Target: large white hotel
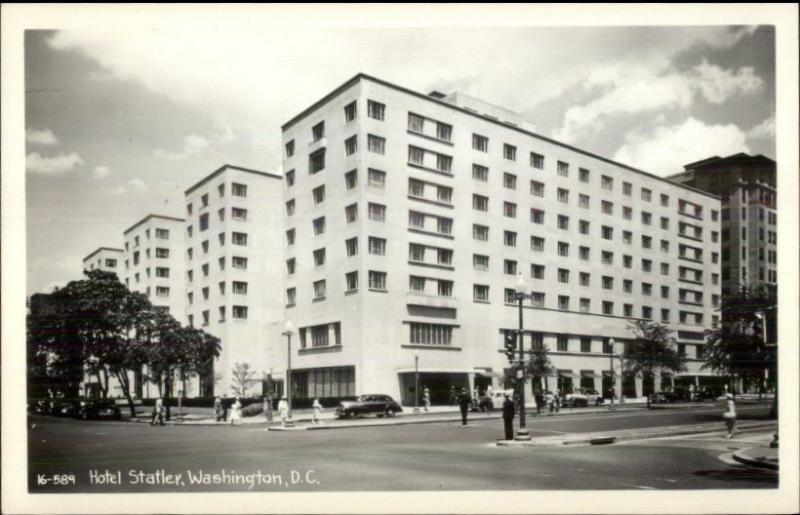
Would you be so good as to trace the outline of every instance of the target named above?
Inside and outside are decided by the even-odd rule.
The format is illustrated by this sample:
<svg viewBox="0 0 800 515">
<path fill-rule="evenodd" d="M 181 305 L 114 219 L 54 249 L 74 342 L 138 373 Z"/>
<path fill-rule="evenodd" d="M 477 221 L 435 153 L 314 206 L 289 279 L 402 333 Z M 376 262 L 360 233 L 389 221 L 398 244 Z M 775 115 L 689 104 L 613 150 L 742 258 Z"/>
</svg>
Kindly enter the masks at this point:
<svg viewBox="0 0 800 515">
<path fill-rule="evenodd" d="M 629 378 L 615 382 L 627 397 L 640 397 L 667 382 L 700 384 L 716 379 L 700 368 L 704 331 L 716 323 L 720 289 L 720 203 L 719 198 L 532 133 L 518 114 L 460 94 L 418 93 L 360 73 L 289 121 L 283 127 L 285 227 L 285 315 L 299 331 L 299 343 L 292 348 L 294 394 L 328 397 L 381 392 L 412 404 L 416 359 L 421 383 L 430 388 L 434 402 L 446 401 L 450 386 L 497 386 L 507 361 L 502 349 L 504 333 L 518 327 L 518 308 L 513 297 L 518 274 L 522 274 L 533 297 L 524 304 L 525 348 L 546 345 L 557 372 L 548 386 L 568 391 L 577 386 L 607 390 L 610 383 L 609 341 L 623 342 L 631 337 L 630 319 L 645 318 L 669 325 L 680 349 L 689 357 L 687 372 L 677 377 Z M 271 339 L 273 349 L 284 349 L 277 333 Z"/>
<path fill-rule="evenodd" d="M 151 298 L 167 300 L 176 317 L 221 338 L 223 351 L 196 392 L 205 396 L 231 394 L 232 368 L 246 362 L 261 380 L 268 374 L 280 384 L 286 378 L 286 320 L 295 326 L 291 352 L 294 397 L 337 397 L 383 392 L 412 405 L 416 370 L 435 403 L 447 402 L 451 387 L 501 387 L 507 359 L 503 351 L 504 335 L 518 328 L 518 308 L 514 294 L 520 273 L 531 296 L 524 304 L 524 347 L 547 346 L 555 370 L 546 387 L 567 392 L 579 386 L 610 393 L 611 377 L 620 377 L 619 359 L 610 360 L 611 340 L 617 341 L 614 355 L 631 336 L 630 321 L 641 318 L 666 324 L 688 359 L 688 371 L 673 377 L 627 377 L 614 381 L 619 396 L 640 397 L 670 384 L 701 385 L 717 381 L 700 361 L 705 330 L 717 324 L 720 289 L 720 200 L 714 196 L 535 134 L 519 114 L 460 94 L 418 93 L 360 73 L 283 125 L 283 177 L 227 164 L 186 190 L 186 219 L 150 216 L 126 231 L 124 278 L 132 289 L 150 288 Z M 184 258 L 170 266 L 169 286 L 158 273 L 168 223 L 169 259 Z M 134 250 L 153 248 L 137 262 Z"/>
</svg>

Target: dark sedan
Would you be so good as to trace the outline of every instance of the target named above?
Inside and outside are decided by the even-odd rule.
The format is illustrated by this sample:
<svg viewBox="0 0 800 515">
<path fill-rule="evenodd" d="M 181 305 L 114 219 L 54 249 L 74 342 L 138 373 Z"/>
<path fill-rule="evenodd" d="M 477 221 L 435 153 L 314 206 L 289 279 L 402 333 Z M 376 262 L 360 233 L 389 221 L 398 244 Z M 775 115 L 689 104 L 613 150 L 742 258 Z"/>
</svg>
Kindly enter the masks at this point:
<svg viewBox="0 0 800 515">
<path fill-rule="evenodd" d="M 336 409 L 336 416 L 339 418 L 348 418 L 366 415 L 374 414 L 380 417 L 386 416 L 390 417 L 403 410 L 389 395 L 376 394 L 358 396 L 354 401 L 341 401 L 339 405 Z"/>
<path fill-rule="evenodd" d="M 114 400 L 90 399 L 81 401 L 80 411 L 78 416 L 83 419 L 89 419 L 110 418 L 117 419 L 121 418 L 121 413 L 120 409 L 116 404 Z"/>
</svg>

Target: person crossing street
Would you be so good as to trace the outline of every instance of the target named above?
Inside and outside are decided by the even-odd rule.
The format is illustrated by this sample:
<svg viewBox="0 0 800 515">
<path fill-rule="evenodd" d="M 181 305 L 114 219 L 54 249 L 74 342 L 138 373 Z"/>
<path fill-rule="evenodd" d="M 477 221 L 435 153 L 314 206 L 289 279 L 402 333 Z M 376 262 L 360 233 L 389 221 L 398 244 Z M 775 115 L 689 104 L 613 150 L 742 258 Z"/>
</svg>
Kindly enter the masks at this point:
<svg viewBox="0 0 800 515">
<path fill-rule="evenodd" d="M 505 436 L 505 440 L 513 440 L 513 422 L 515 415 L 515 404 L 508 393 L 504 393 L 504 401 L 502 406 Z"/>
<path fill-rule="evenodd" d="M 461 413 L 462 425 L 461 427 L 467 427 L 467 414 L 470 408 L 471 400 L 466 388 L 462 388 L 461 394 L 458 399 Z"/>
</svg>

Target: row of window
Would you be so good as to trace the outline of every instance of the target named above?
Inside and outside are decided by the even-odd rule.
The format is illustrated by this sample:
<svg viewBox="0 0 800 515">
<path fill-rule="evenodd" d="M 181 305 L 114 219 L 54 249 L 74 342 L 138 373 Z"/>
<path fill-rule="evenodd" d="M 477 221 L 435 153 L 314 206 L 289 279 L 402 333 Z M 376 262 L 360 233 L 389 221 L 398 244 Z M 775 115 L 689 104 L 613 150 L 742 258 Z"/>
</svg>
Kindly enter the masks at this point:
<svg viewBox="0 0 800 515">
<path fill-rule="evenodd" d="M 248 265 L 248 258 L 239 256 L 232 256 L 231 263 L 233 269 L 242 270 L 246 270 Z M 202 264 L 200 269 L 204 278 L 209 276 L 209 264 L 207 263 Z M 226 267 L 226 258 L 221 256 L 218 260 L 219 271 L 224 271 Z M 194 270 L 188 269 L 186 273 L 187 282 L 193 282 L 194 276 Z"/>
<path fill-rule="evenodd" d="M 155 239 L 169 240 L 169 229 L 157 228 L 155 230 Z M 139 247 L 140 243 L 140 236 L 136 235 L 133 239 L 133 248 Z M 145 235 L 147 240 L 151 240 L 150 239 L 151 232 L 149 228 L 145 230 Z M 130 251 L 129 242 L 125 241 L 125 252 Z"/>
<path fill-rule="evenodd" d="M 247 197 L 247 185 L 238 183 L 231 183 L 231 195 L 238 197 Z M 209 194 L 207 193 L 200 196 L 200 208 L 208 207 L 209 203 Z M 224 198 L 225 194 L 225 183 L 220 183 L 217 188 L 219 198 Z M 190 217 L 193 213 L 193 203 L 188 203 L 186 207 L 187 213 Z"/>
<path fill-rule="evenodd" d="M 162 298 L 169 297 L 170 291 L 170 287 L 160 286 L 155 286 L 155 293 L 156 297 L 160 297 Z M 147 297 L 151 297 L 152 292 L 151 287 L 148 286 L 145 292 Z M 129 279 L 126 278 L 125 281 L 126 287 L 130 288 Z M 137 283 L 139 282 L 138 275 L 137 273 L 135 279 Z"/>
<path fill-rule="evenodd" d="M 386 286 L 386 282 L 387 272 L 375 271 L 370 270 L 368 273 L 368 287 L 370 290 L 383 292 L 387 291 Z M 327 281 L 323 279 L 313 282 L 313 301 L 320 301 L 325 299 L 327 292 Z M 349 293 L 359 290 L 358 271 L 345 274 L 346 290 Z M 286 297 L 287 307 L 295 306 L 296 302 L 296 287 L 291 287 L 286 290 Z"/>
<path fill-rule="evenodd" d="M 248 307 L 240 305 L 233 305 L 231 311 L 233 319 L 248 319 Z M 202 326 L 208 326 L 210 322 L 210 310 L 203 310 L 201 313 Z M 220 323 L 226 321 L 226 306 L 218 306 L 219 319 Z M 194 315 L 190 314 L 188 317 L 188 322 L 191 327 L 194 327 Z"/>
<path fill-rule="evenodd" d="M 166 267 L 155 267 L 155 277 L 160 278 L 170 278 L 170 268 Z M 146 267 L 145 272 L 146 278 L 151 278 L 151 267 Z M 137 284 L 140 282 L 140 273 L 136 272 L 134 275 L 134 279 Z"/>
<path fill-rule="evenodd" d="M 232 293 L 238 295 L 247 295 L 248 291 L 248 283 L 243 281 L 232 281 Z M 210 287 L 204 287 L 200 290 L 203 300 L 209 300 L 210 291 Z M 224 296 L 226 293 L 226 281 L 220 281 L 218 284 L 219 294 Z M 187 292 L 187 302 L 191 305 L 194 301 L 194 292 Z"/>
<path fill-rule="evenodd" d="M 168 248 L 164 248 L 156 247 L 155 250 L 155 258 L 160 259 L 168 259 L 170 252 Z M 134 265 L 138 265 L 140 261 L 140 251 L 134 251 L 132 256 Z M 151 249 L 145 249 L 145 255 L 147 259 L 151 259 Z M 129 269 L 129 261 L 125 259 L 125 266 L 126 270 Z M 116 264 L 116 260 L 110 260 L 114 261 L 114 267 Z M 108 262 L 109 260 L 105 260 Z"/>
</svg>

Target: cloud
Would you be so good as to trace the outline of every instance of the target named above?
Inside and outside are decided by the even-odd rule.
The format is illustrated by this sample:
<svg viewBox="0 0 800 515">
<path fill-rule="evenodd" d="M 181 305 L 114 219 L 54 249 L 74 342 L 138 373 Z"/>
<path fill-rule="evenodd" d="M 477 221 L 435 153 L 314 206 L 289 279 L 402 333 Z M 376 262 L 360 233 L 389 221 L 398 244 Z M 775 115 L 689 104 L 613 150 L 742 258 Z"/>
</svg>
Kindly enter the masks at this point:
<svg viewBox="0 0 800 515">
<path fill-rule="evenodd" d="M 767 139 L 774 138 L 775 134 L 775 122 L 774 117 L 770 117 L 752 128 L 747 133 L 747 137 L 751 139 Z"/>
<path fill-rule="evenodd" d="M 126 182 L 125 185 L 109 190 L 110 194 L 119 196 L 120 195 L 124 195 L 130 193 L 134 193 L 147 191 L 147 186 L 142 180 L 137 178 L 133 178 Z"/>
<path fill-rule="evenodd" d="M 170 151 L 158 148 L 153 151 L 153 155 L 158 158 L 173 161 L 185 160 L 192 156 L 196 155 L 203 151 L 210 143 L 210 141 L 204 137 L 194 134 L 190 134 L 185 137 L 182 151 L 176 152 Z M 232 130 L 230 132 L 232 135 Z"/>
<path fill-rule="evenodd" d="M 35 129 L 26 129 L 26 140 L 28 143 L 40 145 L 55 145 L 58 143 L 58 139 L 50 129 L 39 130 Z"/>
<path fill-rule="evenodd" d="M 692 117 L 688 117 L 684 122 L 672 126 L 657 128 L 651 135 L 637 129 L 626 136 L 624 144 L 618 149 L 612 159 L 658 175 L 666 175 L 682 171 L 684 164 L 715 155 L 723 156 L 741 152 L 749 152 L 746 142 L 746 134 L 735 125 L 708 125 Z"/>
<path fill-rule="evenodd" d="M 26 167 L 28 171 L 45 175 L 58 175 L 72 170 L 78 166 L 84 164 L 83 159 L 75 152 L 66 155 L 61 153 L 53 157 L 44 157 L 36 152 L 26 155 Z"/>
<path fill-rule="evenodd" d="M 721 104 L 739 94 L 750 94 L 759 91 L 763 85 L 762 79 L 754 74 L 753 67 L 742 67 L 735 72 L 723 69 L 718 66 L 709 64 L 704 58 L 702 63 L 695 67 L 696 76 L 694 80 L 695 86 L 700 90 L 707 101 L 714 104 Z"/>
<path fill-rule="evenodd" d="M 93 173 L 96 179 L 103 179 L 109 176 L 110 174 L 110 169 L 106 166 L 98 166 L 94 168 Z"/>
</svg>

